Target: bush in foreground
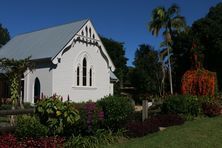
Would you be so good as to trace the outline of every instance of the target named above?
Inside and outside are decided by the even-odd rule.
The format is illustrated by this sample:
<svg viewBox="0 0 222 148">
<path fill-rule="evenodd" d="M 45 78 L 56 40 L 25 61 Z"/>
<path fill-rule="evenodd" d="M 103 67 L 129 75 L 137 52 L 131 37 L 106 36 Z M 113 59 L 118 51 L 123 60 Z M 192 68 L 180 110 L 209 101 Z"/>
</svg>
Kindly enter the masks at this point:
<svg viewBox="0 0 222 148">
<path fill-rule="evenodd" d="M 187 116 L 194 116 L 192 117 L 198 116 L 201 112 L 201 106 L 199 102 L 197 97 L 196 96 L 180 95 L 176 95 L 174 96 L 170 96 L 164 100 L 163 104 L 162 105 L 161 109 L 163 113 L 172 113 L 181 114 Z"/>
<path fill-rule="evenodd" d="M 37 102 L 36 113 L 39 117 L 42 123 L 48 127 L 49 129 L 50 135 L 52 135 L 63 134 L 64 130 L 65 127 L 69 127 L 75 123 L 80 119 L 79 112 L 68 102 L 62 102 L 62 98 L 56 95 L 53 96 L 49 98 L 45 98 Z"/>
<path fill-rule="evenodd" d="M 46 136 L 48 132 L 48 128 L 40 123 L 39 119 L 34 116 L 22 115 L 17 118 L 17 123 L 15 133 L 16 137 L 20 138 L 29 137 L 37 138 Z"/>
<path fill-rule="evenodd" d="M 115 131 L 116 130 L 123 127 L 127 121 L 129 117 L 133 112 L 134 109 L 132 104 L 130 100 L 126 98 L 122 97 L 110 96 L 106 97 L 105 97 L 98 101 L 97 104 L 103 109 L 104 113 L 104 121 L 105 123 L 108 127 L 109 128 Z"/>
</svg>

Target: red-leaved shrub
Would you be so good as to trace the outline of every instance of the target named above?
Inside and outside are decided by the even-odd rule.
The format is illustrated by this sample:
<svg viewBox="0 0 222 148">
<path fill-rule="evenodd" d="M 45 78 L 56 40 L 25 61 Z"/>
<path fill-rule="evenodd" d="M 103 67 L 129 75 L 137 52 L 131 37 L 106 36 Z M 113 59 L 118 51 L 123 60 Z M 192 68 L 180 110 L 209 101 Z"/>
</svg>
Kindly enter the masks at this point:
<svg viewBox="0 0 222 148">
<path fill-rule="evenodd" d="M 7 134 L 0 136 L 0 148 L 23 148 L 28 147 L 37 148 L 41 148 L 43 147 L 48 148 L 63 147 L 63 144 L 65 139 L 61 137 L 47 137 L 36 139 L 30 138 L 26 138 L 21 141 L 17 141 L 16 137 L 14 135 L 10 134 Z"/>
<path fill-rule="evenodd" d="M 1 135 L 0 138 L 0 148 L 11 148 L 16 147 L 17 141 L 15 136 L 11 134 L 4 134 L 6 135 Z"/>
<path fill-rule="evenodd" d="M 89 101 L 85 103 L 77 103 L 73 104 L 75 108 L 77 108 L 79 112 L 80 116 L 80 120 L 77 121 L 76 124 L 70 127 L 66 127 L 65 130 L 65 136 L 71 136 L 72 134 L 76 135 L 80 134 L 83 135 L 93 135 L 99 129 L 103 129 L 104 127 L 104 112 L 95 102 Z"/>
<path fill-rule="evenodd" d="M 208 116 L 211 117 L 216 116 L 221 114 L 222 107 L 221 106 L 218 102 L 206 102 L 202 104 L 203 113 Z"/>
<path fill-rule="evenodd" d="M 150 118 L 142 122 L 140 121 L 135 121 L 135 120 L 130 122 L 126 125 L 127 133 L 128 136 L 131 137 L 141 137 L 146 135 L 150 133 L 153 133 L 159 131 L 159 127 L 166 127 L 176 125 L 180 125 L 184 123 L 184 119 L 179 116 L 180 115 L 174 114 L 166 114 L 162 115 L 158 115 Z"/>
<path fill-rule="evenodd" d="M 155 124 L 159 127 L 167 127 L 176 125 L 180 125 L 184 123 L 184 119 L 178 115 L 176 114 L 161 114 L 163 115 L 158 115 L 150 118 L 149 121 L 153 123 L 154 124 Z"/>
<path fill-rule="evenodd" d="M 141 137 L 146 135 L 150 133 L 153 133 L 159 131 L 159 127 L 155 124 L 154 123 L 149 121 L 150 120 L 147 120 L 143 122 L 139 121 L 134 121 L 130 122 L 126 125 L 127 135 L 130 137 Z"/>
</svg>

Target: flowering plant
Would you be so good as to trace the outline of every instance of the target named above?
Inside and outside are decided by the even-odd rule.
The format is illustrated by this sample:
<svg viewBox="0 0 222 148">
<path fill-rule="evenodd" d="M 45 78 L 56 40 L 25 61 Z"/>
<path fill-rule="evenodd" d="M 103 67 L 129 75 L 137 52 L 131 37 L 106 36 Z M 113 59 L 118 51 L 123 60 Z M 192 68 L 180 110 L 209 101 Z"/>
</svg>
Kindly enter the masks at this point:
<svg viewBox="0 0 222 148">
<path fill-rule="evenodd" d="M 64 144 L 65 139 L 61 137 L 53 137 L 35 138 L 36 139 L 30 138 L 25 138 L 20 141 L 18 141 L 14 135 L 10 134 L 5 134 L 0 136 L 0 148 L 16 148 L 33 147 L 37 148 L 48 147 L 63 147 L 63 142 Z"/>
<path fill-rule="evenodd" d="M 98 129 L 103 128 L 104 114 L 104 113 L 101 108 L 98 107 L 95 102 L 89 101 L 90 102 L 83 103 L 79 109 L 80 115 L 80 119 L 77 125 L 76 124 L 76 128 L 78 128 L 80 133 L 84 135 L 90 135 L 94 133 Z"/>
</svg>

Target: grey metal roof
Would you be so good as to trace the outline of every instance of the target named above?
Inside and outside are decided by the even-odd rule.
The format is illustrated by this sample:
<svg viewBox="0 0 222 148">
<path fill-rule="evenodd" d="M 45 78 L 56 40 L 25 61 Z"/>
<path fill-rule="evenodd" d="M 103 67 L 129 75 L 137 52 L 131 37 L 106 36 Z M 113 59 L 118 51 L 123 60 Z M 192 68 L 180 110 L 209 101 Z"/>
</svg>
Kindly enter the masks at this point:
<svg viewBox="0 0 222 148">
<path fill-rule="evenodd" d="M 10 40 L 6 45 L 1 48 L 0 49 L 0 58 L 7 58 L 22 59 L 26 58 L 30 56 L 33 61 L 35 59 L 52 58 L 57 55 L 60 51 L 72 38 L 86 23 L 89 20 L 80 20 L 82 21 L 78 21 L 62 25 L 49 28 L 20 35 L 17 36 Z"/>
</svg>

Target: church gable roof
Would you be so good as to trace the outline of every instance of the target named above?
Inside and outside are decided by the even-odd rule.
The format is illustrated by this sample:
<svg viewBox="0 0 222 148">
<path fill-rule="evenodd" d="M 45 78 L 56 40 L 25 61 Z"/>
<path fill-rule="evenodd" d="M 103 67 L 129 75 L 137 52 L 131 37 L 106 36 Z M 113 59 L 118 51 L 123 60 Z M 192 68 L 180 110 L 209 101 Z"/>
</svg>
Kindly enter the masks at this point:
<svg viewBox="0 0 222 148">
<path fill-rule="evenodd" d="M 62 25 L 49 28 L 24 34 L 20 35 L 17 36 L 10 40 L 6 45 L 1 48 L 0 49 L 0 58 L 21 59 L 28 58 L 30 55 L 32 60 L 50 58 L 52 58 L 58 54 L 62 48 L 66 47 L 65 46 L 82 27 L 86 24 L 88 20 L 80 20 L 82 21 L 78 21 Z"/>
</svg>

